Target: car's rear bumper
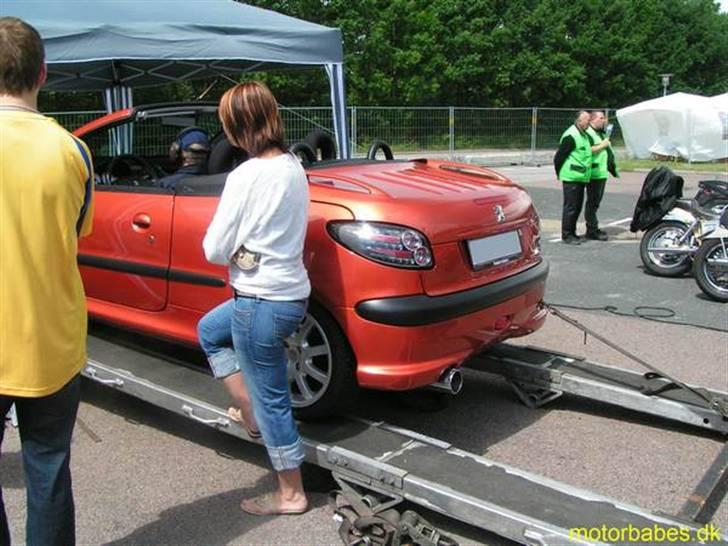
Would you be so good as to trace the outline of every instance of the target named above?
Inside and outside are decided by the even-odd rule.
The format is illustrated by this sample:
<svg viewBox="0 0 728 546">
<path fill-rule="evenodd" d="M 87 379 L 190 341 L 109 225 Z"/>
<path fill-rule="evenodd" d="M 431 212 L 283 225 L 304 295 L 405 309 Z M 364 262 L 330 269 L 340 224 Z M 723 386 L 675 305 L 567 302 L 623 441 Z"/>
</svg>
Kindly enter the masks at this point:
<svg viewBox="0 0 728 546">
<path fill-rule="evenodd" d="M 505 279 L 472 289 L 445 295 L 432 297 L 424 294 L 411 296 L 366 300 L 355 305 L 357 314 L 367 320 L 383 324 L 397 326 L 420 326 L 438 323 L 483 310 L 527 292 L 537 285 L 544 283 L 549 271 L 548 262 L 544 260 L 533 267 Z"/>
<path fill-rule="evenodd" d="M 546 318 L 547 312 L 543 304 L 547 266 L 537 266 L 539 274 L 525 277 L 531 280 L 512 292 L 501 285 L 501 291 L 489 292 L 494 299 L 486 303 L 481 301 L 477 309 L 458 313 L 452 318 L 436 320 L 430 315 L 420 318 L 428 319 L 414 327 L 389 324 L 365 319 L 359 312 L 359 308 L 337 309 L 335 313 L 347 331 L 349 340 L 357 359 L 357 380 L 362 387 L 386 390 L 407 390 L 435 383 L 446 368 L 460 365 L 466 358 L 490 345 L 509 338 L 525 335 L 539 329 Z M 419 307 L 418 314 L 430 313 L 427 308 Z M 472 309 L 466 301 L 460 303 L 468 309 Z M 477 289 L 466 292 L 482 295 Z M 452 296 L 441 296 L 446 302 Z M 394 313 L 399 317 L 411 315 Z"/>
</svg>

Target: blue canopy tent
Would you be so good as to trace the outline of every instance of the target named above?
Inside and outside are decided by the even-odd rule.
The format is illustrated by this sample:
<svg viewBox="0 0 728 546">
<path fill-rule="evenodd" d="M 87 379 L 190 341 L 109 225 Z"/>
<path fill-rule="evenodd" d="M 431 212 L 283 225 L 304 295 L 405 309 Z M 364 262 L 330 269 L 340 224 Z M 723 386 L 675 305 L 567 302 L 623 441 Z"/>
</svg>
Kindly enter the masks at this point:
<svg viewBox="0 0 728 546">
<path fill-rule="evenodd" d="M 108 111 L 132 106 L 132 88 L 157 85 L 174 81 L 228 75 L 235 78 L 242 72 L 287 68 L 324 67 L 329 77 L 336 138 L 340 157 L 350 157 L 346 123 L 341 30 L 311 23 L 230 0 L 136 0 L 132 2 L 118 0 L 0 0 L 0 16 L 16 16 L 33 25 L 44 38 L 49 75 L 46 88 L 52 90 L 103 90 Z"/>
</svg>

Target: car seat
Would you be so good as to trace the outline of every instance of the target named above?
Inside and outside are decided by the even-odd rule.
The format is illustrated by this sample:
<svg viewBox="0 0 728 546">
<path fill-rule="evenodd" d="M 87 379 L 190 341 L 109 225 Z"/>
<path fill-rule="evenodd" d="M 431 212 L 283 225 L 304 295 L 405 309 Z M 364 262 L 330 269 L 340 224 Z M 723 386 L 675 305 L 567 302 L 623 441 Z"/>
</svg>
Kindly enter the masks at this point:
<svg viewBox="0 0 728 546">
<path fill-rule="evenodd" d="M 207 171 L 210 175 L 230 172 L 234 168 L 248 159 L 249 155 L 245 150 L 232 146 L 223 132 L 212 141 L 212 149 L 208 159 L 207 167 Z"/>
</svg>

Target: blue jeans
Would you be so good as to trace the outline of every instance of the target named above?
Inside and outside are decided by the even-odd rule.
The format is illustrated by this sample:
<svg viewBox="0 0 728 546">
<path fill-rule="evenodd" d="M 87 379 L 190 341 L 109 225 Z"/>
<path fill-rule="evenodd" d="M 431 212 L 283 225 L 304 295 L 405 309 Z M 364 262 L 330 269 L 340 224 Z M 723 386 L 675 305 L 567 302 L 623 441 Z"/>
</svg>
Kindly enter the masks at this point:
<svg viewBox="0 0 728 546">
<path fill-rule="evenodd" d="M 215 377 L 221 379 L 238 372 L 242 373 L 252 404 L 252 408 L 272 465 L 276 471 L 295 469 L 302 464 L 305 454 L 292 412 L 287 373 L 287 357 L 285 351 L 284 340 L 296 331 L 305 315 L 307 300 L 287 301 L 275 301 L 249 297 L 240 297 L 223 303 L 206 314 L 198 323 L 198 335 Z"/>
<path fill-rule="evenodd" d="M 70 459 L 71 440 L 80 398 L 80 376 L 77 375 L 61 389 L 52 395 L 38 398 L 17 397 L 0 395 L 0 415 L 2 419 L 0 426 L 0 446 L 4 435 L 4 418 L 13 402 L 16 407 L 20 434 L 27 495 L 26 541 L 29 546 L 73 546 L 75 542 L 75 511 L 71 484 Z M 10 544 L 8 524 L 0 489 L 0 545 Z"/>
</svg>

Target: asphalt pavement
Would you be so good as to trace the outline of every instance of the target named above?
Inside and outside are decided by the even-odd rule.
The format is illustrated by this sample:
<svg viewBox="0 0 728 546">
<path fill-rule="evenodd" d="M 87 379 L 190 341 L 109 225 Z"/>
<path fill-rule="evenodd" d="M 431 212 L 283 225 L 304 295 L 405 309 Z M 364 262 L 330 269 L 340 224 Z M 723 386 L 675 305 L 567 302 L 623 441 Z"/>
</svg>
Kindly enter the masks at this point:
<svg viewBox="0 0 728 546">
<path fill-rule="evenodd" d="M 222 545 L 226 544 L 297 545 L 341 544 L 325 496 L 334 485 L 327 472 L 307 464 L 303 477 L 314 507 L 306 515 L 258 518 L 243 514 L 237 506 L 242 498 L 274 488 L 264 450 L 113 390 L 85 381 L 72 457 L 79 545 Z M 677 513 L 723 445 L 724 438 L 568 395 L 537 411 L 522 406 L 503 379 L 466 368 L 464 391 L 443 407 L 429 405 L 428 394 L 363 393 L 354 412 L 363 417 L 386 421 L 451 443 L 456 447 L 658 512 Z M 625 173 L 618 182 L 609 182 L 600 217 L 611 239 L 607 242 L 590 242 L 576 248 L 558 243 L 561 191 L 549 168 L 508 167 L 500 170 L 530 190 L 542 218 L 544 255 L 552 262 L 546 299 L 579 322 L 655 366 L 684 381 L 726 391 L 728 387 L 728 306 L 705 299 L 692 278 L 661 279 L 643 272 L 638 253 L 639 238 L 625 230 L 645 173 Z M 605 364 L 639 370 L 639 365 L 552 315 L 541 330 L 513 343 L 555 349 Z M 24 487 L 17 429 L 8 429 L 0 462 L 0 476 L 14 544 L 24 544 Z M 423 510 L 426 517 L 465 544 L 506 544 L 501 538 Z M 639 305 L 662 309 L 656 321 L 636 317 Z M 698 181 L 716 175 L 686 174 L 686 194 L 696 191 Z M 728 502 L 724 501 L 713 521 L 725 530 L 728 526 Z M 613 305 L 619 314 L 602 310 Z"/>
<path fill-rule="evenodd" d="M 560 222 L 562 195 L 560 184 L 554 179 L 552 168 L 507 167 L 498 170 L 525 186 L 529 191 L 542 219 L 544 255 L 549 259 L 551 266 L 546 298 L 549 303 L 595 309 L 610 307 L 614 312 L 629 315 L 640 314 L 674 323 L 692 324 L 728 330 L 728 316 L 725 304 L 712 300 L 705 296 L 690 274 L 677 278 L 656 277 L 645 270 L 639 255 L 641 232 L 633 233 L 629 231 L 629 224 L 646 172 L 626 172 L 618 179 L 610 179 L 598 215 L 601 226 L 611 238 L 608 242 L 588 241 L 578 246 L 563 245 L 560 241 Z M 684 197 L 692 197 L 698 189 L 698 181 L 708 179 L 728 179 L 728 165 L 726 174 L 706 173 L 680 173 L 685 180 Z M 578 228 L 579 233 L 585 233 L 582 215 Z"/>
</svg>

